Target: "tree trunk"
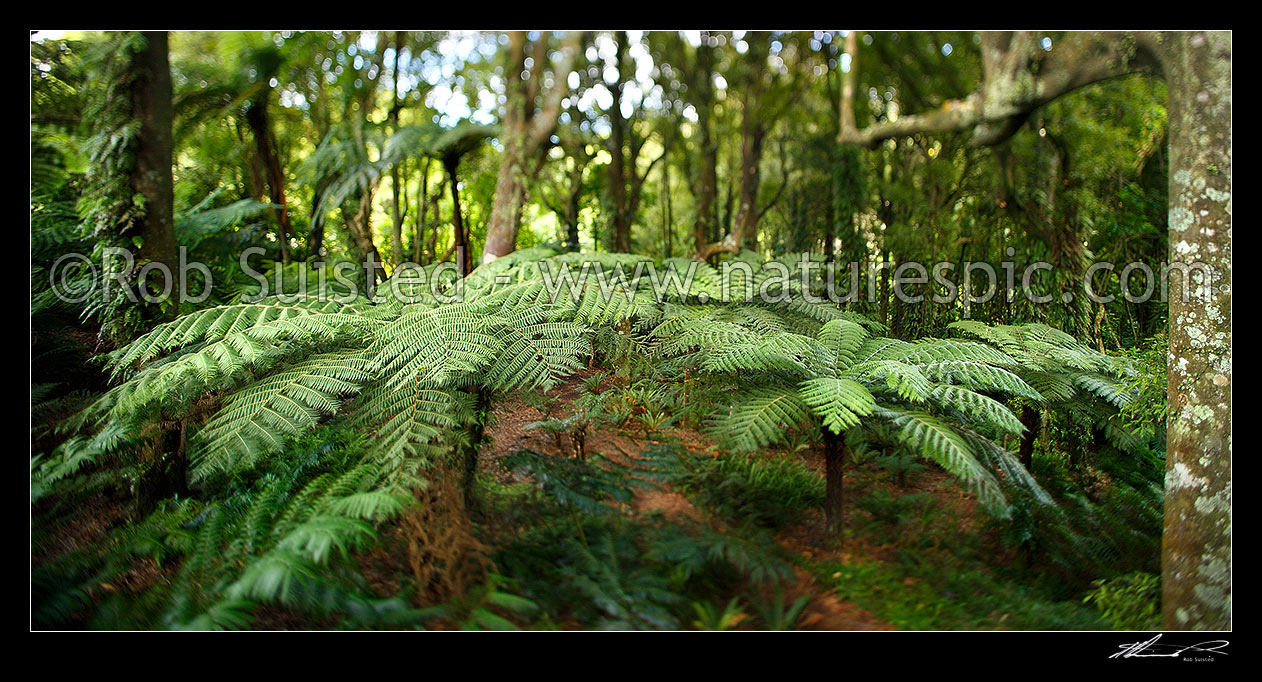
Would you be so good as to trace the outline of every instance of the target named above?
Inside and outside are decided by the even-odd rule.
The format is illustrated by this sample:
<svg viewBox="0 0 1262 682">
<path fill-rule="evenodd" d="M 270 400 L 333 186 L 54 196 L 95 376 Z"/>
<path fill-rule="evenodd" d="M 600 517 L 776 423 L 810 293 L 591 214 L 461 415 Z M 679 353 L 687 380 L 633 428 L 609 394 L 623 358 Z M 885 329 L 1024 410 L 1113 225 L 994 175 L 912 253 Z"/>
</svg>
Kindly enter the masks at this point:
<svg viewBox="0 0 1262 682">
<path fill-rule="evenodd" d="M 713 107 L 713 71 L 714 61 L 713 48 L 708 45 L 708 33 L 703 32 L 701 45 L 697 48 L 695 78 L 692 85 L 697 94 L 694 104 L 698 119 L 697 124 L 699 135 L 698 142 L 701 167 L 694 179 L 692 189 L 696 204 L 696 211 L 693 234 L 695 251 L 699 254 L 707 246 L 716 230 L 717 218 L 717 143 L 714 138 L 712 117 Z"/>
<path fill-rule="evenodd" d="M 255 142 L 255 155 L 263 166 L 271 202 L 279 207 L 275 209 L 278 231 L 278 239 L 283 263 L 289 263 L 289 235 L 292 233 L 284 190 L 284 173 L 278 152 L 268 113 L 271 88 L 264 87 L 260 95 L 251 102 L 245 116 Z"/>
<path fill-rule="evenodd" d="M 1022 409 L 1020 420 L 1025 429 L 1022 434 L 1018 454 L 1018 458 L 1022 466 L 1028 471 L 1032 466 L 1032 456 L 1041 423 L 1040 412 L 1030 405 L 1025 405 Z"/>
<path fill-rule="evenodd" d="M 579 214 L 580 216 L 583 187 L 583 173 L 584 167 L 575 158 L 575 166 L 570 175 L 570 185 L 565 208 L 565 218 L 567 230 L 566 248 L 571 251 L 578 251 L 580 247 Z"/>
<path fill-rule="evenodd" d="M 432 200 L 433 218 L 433 225 L 430 231 L 428 252 L 429 254 L 429 263 L 437 262 L 437 234 L 438 228 L 441 223 L 441 199 L 446 183 L 444 179 L 440 178 L 438 186 Z"/>
<path fill-rule="evenodd" d="M 741 175 L 740 196 L 732 241 L 736 249 L 747 248 L 756 251 L 758 246 L 757 229 L 759 214 L 757 203 L 760 184 L 760 166 L 766 130 L 762 122 L 753 111 L 746 111 L 742 125 Z"/>
<path fill-rule="evenodd" d="M 392 241 L 392 264 L 396 269 L 403 261 L 403 224 L 406 213 L 400 201 L 406 202 L 406 194 L 401 186 L 402 182 L 400 169 L 397 165 L 391 172 L 392 180 Z"/>
<path fill-rule="evenodd" d="M 419 265 L 423 263 L 424 247 L 424 236 L 426 219 L 428 195 L 428 182 L 430 167 L 432 162 L 432 158 L 426 158 L 421 175 L 421 181 L 416 200 L 416 215 L 413 239 L 412 259 L 415 264 Z"/>
<path fill-rule="evenodd" d="M 515 248 L 527 180 L 526 159 L 534 156 L 555 130 L 562 100 L 569 90 L 565 83 L 575 58 L 580 51 L 584 37 L 582 31 L 573 31 L 567 36 L 560 60 L 554 69 L 554 85 L 547 95 L 541 108 L 535 102 L 541 92 L 547 57 L 547 43 L 550 36 L 545 32 L 529 49 L 537 68 L 525 69 L 527 38 L 525 31 L 511 31 L 509 35 L 509 67 L 505 71 L 509 84 L 506 94 L 505 112 L 501 122 L 503 149 L 481 262 L 489 262 L 512 252 Z"/>
<path fill-rule="evenodd" d="M 449 157 L 443 162 L 448 175 L 453 207 L 454 251 L 458 260 L 457 263 L 461 276 L 467 275 L 472 269 L 472 257 L 469 247 L 468 236 L 464 228 L 457 177 L 458 157 Z M 496 202 L 501 198 L 497 189 Z"/>
<path fill-rule="evenodd" d="M 132 184 L 135 192 L 144 198 L 145 211 L 138 230 L 142 240 L 139 256 L 142 260 L 164 263 L 173 273 L 178 264 L 178 253 L 174 234 L 172 161 L 173 149 L 172 128 L 173 112 L 172 87 L 168 50 L 167 32 L 143 32 L 146 42 L 145 48 L 133 56 L 133 64 L 138 75 L 131 92 L 133 112 L 140 124 L 135 153 L 135 166 Z M 177 312 L 174 306 L 170 312 Z"/>
<path fill-rule="evenodd" d="M 672 256 L 673 248 L 673 221 L 671 200 L 670 193 L 670 184 L 669 163 L 663 165 L 662 172 L 663 224 L 664 252 L 664 257 L 669 260 Z"/>
<path fill-rule="evenodd" d="M 614 226 L 612 247 L 614 252 L 630 252 L 630 218 L 628 214 L 627 185 L 628 173 L 626 152 L 628 120 L 624 118 L 621 111 L 622 93 L 625 82 L 623 70 L 627 39 L 626 32 L 616 32 L 614 37 L 615 45 L 615 62 L 618 73 L 618 82 L 613 89 L 613 103 L 609 113 L 611 128 L 608 150 L 611 158 L 608 168 L 609 180 L 608 184 L 613 211 L 613 220 Z M 629 172 L 634 173 L 633 163 Z"/>
<path fill-rule="evenodd" d="M 366 263 L 380 264 L 381 259 L 372 237 L 371 215 L 372 211 L 372 200 L 376 190 L 375 183 L 360 195 L 357 209 L 354 214 L 350 214 L 343 209 L 343 214 L 348 233 L 361 259 L 361 267 Z M 373 265 L 373 276 L 371 280 L 366 279 L 365 283 L 370 289 L 376 280 L 384 278 L 384 273 L 382 269 Z"/>
<path fill-rule="evenodd" d="M 403 223 L 407 213 L 406 208 L 407 197 L 405 188 L 401 186 L 403 177 L 407 176 L 401 167 L 403 163 L 395 163 L 391 169 L 392 189 L 392 245 L 392 264 L 396 270 L 403 261 Z M 389 128 L 392 133 L 398 130 L 400 113 L 402 106 L 399 90 L 400 57 L 404 42 L 404 31 L 396 31 L 394 38 L 394 54 L 392 75 L 393 87 L 393 96 L 392 105 L 388 115 Z"/>
<path fill-rule="evenodd" d="M 504 149 L 498 175 L 482 260 L 486 262 L 510 253 L 515 249 L 524 195 L 525 179 L 521 147 L 520 133 L 508 133 L 504 139 Z"/>
<path fill-rule="evenodd" d="M 1169 290 L 1169 412 L 1163 565 L 1163 626 L 1172 629 L 1231 629 L 1231 375 L 1231 33 L 1225 32 L 1166 33 L 1167 51 L 1163 61 L 1169 96 L 1169 260 L 1190 263 L 1200 261 L 1213 269 L 1210 292 L 1189 275 L 1188 300 L 1177 272 L 1171 272 Z"/>
<path fill-rule="evenodd" d="M 844 495 L 843 482 L 844 466 L 847 453 L 844 434 L 840 435 L 832 433 L 828 428 L 823 427 L 823 443 L 825 463 L 826 492 L 824 506 L 827 532 L 830 537 L 839 539 L 843 536 L 844 524 L 843 514 L 844 508 Z"/>
</svg>

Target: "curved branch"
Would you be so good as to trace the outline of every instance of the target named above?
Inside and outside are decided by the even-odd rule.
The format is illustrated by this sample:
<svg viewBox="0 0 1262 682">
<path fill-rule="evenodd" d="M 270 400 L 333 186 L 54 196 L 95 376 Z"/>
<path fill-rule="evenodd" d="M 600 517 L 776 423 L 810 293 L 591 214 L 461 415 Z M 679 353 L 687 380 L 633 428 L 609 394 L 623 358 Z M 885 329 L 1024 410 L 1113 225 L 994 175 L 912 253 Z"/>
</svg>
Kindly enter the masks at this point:
<svg viewBox="0 0 1262 682">
<path fill-rule="evenodd" d="M 955 132 L 972 129 L 974 145 L 994 145 L 1013 135 L 1030 113 L 1056 98 L 1092 83 L 1135 73 L 1156 73 L 1159 69 L 1153 37 L 1147 34 L 1086 32 L 1070 33 L 1050 51 L 1044 51 L 1029 32 L 984 34 L 982 54 L 984 78 L 981 88 L 964 99 L 949 100 L 937 111 L 908 116 L 862 129 L 843 129 L 838 138 L 840 143 L 872 147 L 886 139 L 922 132 Z"/>
</svg>

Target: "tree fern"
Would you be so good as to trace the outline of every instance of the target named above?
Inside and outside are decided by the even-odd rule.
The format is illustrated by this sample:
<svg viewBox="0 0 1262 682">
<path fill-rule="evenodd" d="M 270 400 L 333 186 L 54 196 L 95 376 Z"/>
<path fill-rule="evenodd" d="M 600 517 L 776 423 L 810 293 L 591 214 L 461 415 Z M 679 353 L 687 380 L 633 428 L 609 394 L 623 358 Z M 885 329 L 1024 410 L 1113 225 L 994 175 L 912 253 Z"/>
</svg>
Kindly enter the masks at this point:
<svg viewBox="0 0 1262 682">
<path fill-rule="evenodd" d="M 529 389 L 540 387 L 548 391 L 560 379 L 582 366 L 581 357 L 589 352 L 588 329 L 575 324 L 550 320 L 556 312 L 541 306 L 531 306 L 502 315 L 497 321 L 501 324 L 495 334 L 500 350 L 483 375 L 483 384 L 497 388 L 515 387 Z"/>
<path fill-rule="evenodd" d="M 813 412 L 822 418 L 824 427 L 838 433 L 859 425 L 864 417 L 871 415 L 876 405 L 874 397 L 864 386 L 853 380 L 843 378 L 823 377 L 804 381 L 800 389 L 800 398 L 811 408 Z"/>
<path fill-rule="evenodd" d="M 223 408 L 212 417 L 196 436 L 203 445 L 197 449 L 193 462 L 192 477 L 199 480 L 214 471 L 230 472 L 251 466 L 260 456 L 281 450 L 286 439 L 312 428 L 322 419 L 337 412 L 342 397 L 356 392 L 373 377 L 370 364 L 362 351 L 322 353 L 249 385 L 225 399 Z"/>
<path fill-rule="evenodd" d="M 1004 510 L 1006 500 L 995 478 L 979 461 L 968 441 L 954 428 L 933 415 L 922 411 L 893 409 L 879 406 L 873 414 L 890 422 L 895 428 L 895 436 L 914 451 L 936 463 L 947 471 L 963 481 L 977 496 L 981 503 L 993 509 Z"/>
<path fill-rule="evenodd" d="M 709 431 L 729 444 L 737 451 L 750 451 L 784 442 L 787 429 L 800 428 L 809 422 L 811 411 L 795 387 L 770 385 L 741 391 L 739 402 L 729 407 L 727 413 L 718 415 L 710 420 Z"/>
<path fill-rule="evenodd" d="M 368 351 L 389 387 L 393 389 L 415 381 L 431 385 L 442 385 L 456 374 L 475 372 L 492 359 L 502 345 L 494 334 L 487 316 L 480 314 L 469 304 L 454 304 L 431 309 L 411 307 L 395 320 L 385 325 L 376 336 Z"/>
</svg>

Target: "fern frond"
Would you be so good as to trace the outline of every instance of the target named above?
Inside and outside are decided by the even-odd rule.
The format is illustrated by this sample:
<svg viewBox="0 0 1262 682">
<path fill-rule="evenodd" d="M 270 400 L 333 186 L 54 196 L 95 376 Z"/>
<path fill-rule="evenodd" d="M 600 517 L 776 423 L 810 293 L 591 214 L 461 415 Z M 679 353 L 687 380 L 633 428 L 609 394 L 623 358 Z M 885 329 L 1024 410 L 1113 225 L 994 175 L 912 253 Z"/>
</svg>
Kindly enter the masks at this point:
<svg viewBox="0 0 1262 682">
<path fill-rule="evenodd" d="M 250 466 L 261 457 L 281 450 L 286 439 L 313 428 L 320 419 L 335 413 L 341 397 L 354 393 L 372 378 L 370 363 L 361 352 L 320 354 L 264 378 L 229 396 L 223 407 L 199 432 L 198 439 L 204 446 L 195 450 L 191 474 L 195 480 L 203 479 L 212 472 L 233 472 Z"/>
<path fill-rule="evenodd" d="M 995 478 L 977 459 L 968 441 L 951 427 L 933 415 L 919 411 L 904 411 L 878 405 L 874 410 L 874 415 L 886 420 L 895 428 L 896 437 L 918 455 L 934 462 L 969 486 L 983 505 L 996 510 L 1003 509 L 1006 501 Z"/>
<path fill-rule="evenodd" d="M 904 401 L 915 403 L 922 403 L 927 400 L 932 390 L 930 382 L 918 367 L 901 362 L 889 360 L 868 361 L 851 367 L 843 376 L 868 385 L 871 390 L 880 392 L 891 391 Z"/>
<path fill-rule="evenodd" d="M 138 364 L 144 364 L 161 355 L 174 349 L 209 340 L 218 339 L 242 333 L 249 329 L 293 317 L 324 313 L 346 312 L 349 306 L 331 300 L 285 304 L 262 302 L 219 306 L 198 311 L 161 325 L 132 342 L 110 360 L 111 375 L 116 378 L 128 368 Z M 266 338 L 262 335 L 253 338 Z"/>
<path fill-rule="evenodd" d="M 834 372 L 840 372 L 853 366 L 857 359 L 857 353 L 868 335 L 867 330 L 861 325 L 853 321 L 844 319 L 837 319 L 825 323 L 821 328 L 818 335 L 819 342 L 828 350 L 828 356 L 831 360 L 830 367 Z"/>
<path fill-rule="evenodd" d="M 353 406 L 352 426 L 369 430 L 373 437 L 367 455 L 384 466 L 389 472 L 402 471 L 406 462 L 420 463 L 438 456 L 448 447 L 460 443 L 458 428 L 472 418 L 471 398 L 467 394 L 450 389 L 430 388 L 417 382 L 395 389 L 383 381 L 375 383 L 364 391 Z M 441 438 L 447 442 L 442 445 L 434 444 Z"/>
<path fill-rule="evenodd" d="M 871 414 L 876 402 L 872 395 L 863 385 L 849 379 L 827 378 L 817 378 L 802 382 L 798 394 L 814 413 L 822 417 L 824 425 L 835 433 L 840 433 L 859 424 L 862 418 Z"/>
<path fill-rule="evenodd" d="M 1128 385 L 1102 374 L 1090 373 L 1078 373 L 1071 375 L 1074 385 L 1104 400 L 1120 410 L 1130 403 L 1132 395 Z"/>
<path fill-rule="evenodd" d="M 783 442 L 787 430 L 800 427 L 809 422 L 810 408 L 802 399 L 794 387 L 766 386 L 742 393 L 738 403 L 730 408 L 727 414 L 717 416 L 710 421 L 709 429 L 714 436 L 728 442 L 738 451 L 749 451 Z"/>
<path fill-rule="evenodd" d="M 962 387 L 946 384 L 939 384 L 934 386 L 929 398 L 940 410 L 953 411 L 968 415 L 991 427 L 1015 436 L 1025 430 L 1019 419 L 1003 404 L 993 399 Z"/>
<path fill-rule="evenodd" d="M 920 366 L 921 371 L 933 381 L 958 385 L 976 391 L 984 391 L 1022 397 L 1039 402 L 1045 401 L 1044 395 L 1015 373 L 1001 367 L 996 367 L 982 362 L 957 360 L 952 361 L 928 363 Z"/>
<path fill-rule="evenodd" d="M 730 343 L 711 349 L 704 353 L 702 367 L 713 372 L 751 372 L 768 371 L 808 377 L 812 373 L 811 368 L 818 366 L 826 354 L 824 348 L 812 338 L 792 333 L 777 333 L 762 337 L 752 337 L 747 336 L 738 343 Z"/>
<path fill-rule="evenodd" d="M 418 380 L 429 385 L 442 385 L 458 374 L 479 372 L 502 349 L 501 342 L 488 330 L 487 316 L 477 313 L 471 304 L 453 304 L 431 309 L 409 308 L 397 319 L 384 326 L 378 333 L 369 351 L 390 389 L 395 389 Z"/>
<path fill-rule="evenodd" d="M 549 321 L 552 310 L 542 307 L 527 307 L 499 317 L 502 322 L 495 334 L 502 349 L 488 368 L 482 379 L 484 384 L 497 388 L 518 388 L 531 389 L 541 386 L 546 392 L 559 380 L 583 365 L 580 358 L 590 352 L 587 329 L 571 323 Z"/>
</svg>

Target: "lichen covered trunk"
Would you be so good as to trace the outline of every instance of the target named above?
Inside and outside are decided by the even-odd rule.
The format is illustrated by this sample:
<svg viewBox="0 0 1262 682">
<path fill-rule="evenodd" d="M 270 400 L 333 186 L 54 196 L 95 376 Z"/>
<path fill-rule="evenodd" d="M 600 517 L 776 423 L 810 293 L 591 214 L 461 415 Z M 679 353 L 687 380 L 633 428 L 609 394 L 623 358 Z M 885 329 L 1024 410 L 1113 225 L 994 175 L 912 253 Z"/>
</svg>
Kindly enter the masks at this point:
<svg viewBox="0 0 1262 682">
<path fill-rule="evenodd" d="M 1231 35 L 1226 32 L 1194 32 L 1168 35 L 1169 46 L 1164 62 L 1170 102 L 1169 260 L 1190 265 L 1187 286 L 1175 270 L 1171 272 L 1169 288 L 1169 421 L 1162 567 L 1164 626 L 1171 629 L 1223 629 L 1231 627 L 1231 254 Z M 1207 283 L 1195 264 L 1205 264 L 1213 275 Z"/>
</svg>

